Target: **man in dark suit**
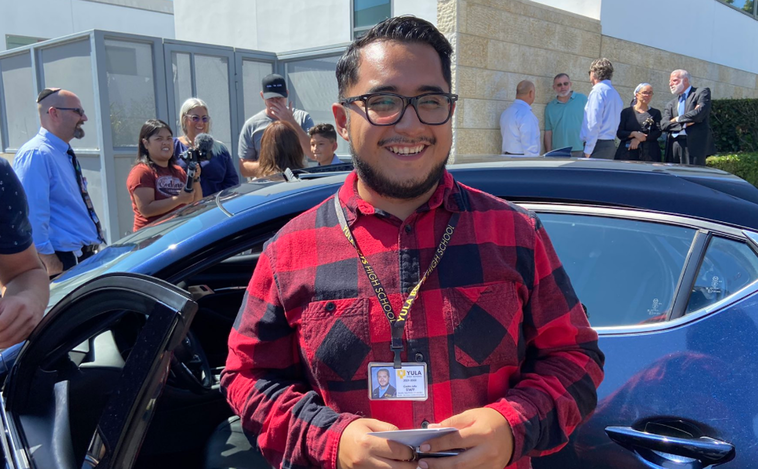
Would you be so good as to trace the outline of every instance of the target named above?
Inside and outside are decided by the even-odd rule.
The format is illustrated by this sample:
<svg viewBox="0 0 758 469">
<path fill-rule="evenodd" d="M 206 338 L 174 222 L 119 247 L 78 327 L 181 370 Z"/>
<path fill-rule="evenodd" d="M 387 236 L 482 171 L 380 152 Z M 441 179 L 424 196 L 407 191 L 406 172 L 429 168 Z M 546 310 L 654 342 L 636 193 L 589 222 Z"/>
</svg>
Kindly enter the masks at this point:
<svg viewBox="0 0 758 469">
<path fill-rule="evenodd" d="M 389 384 L 390 377 L 389 371 L 383 368 L 377 371 L 377 380 L 380 385 L 372 390 L 372 399 L 376 399 L 392 397 L 396 397 L 396 390 L 393 386 Z"/>
<path fill-rule="evenodd" d="M 671 91 L 676 97 L 666 105 L 661 123 L 661 129 L 668 133 L 666 149 L 666 161 L 669 162 L 704 166 L 706 157 L 715 153 L 715 148 L 709 122 L 711 106 L 710 88 L 695 88 L 690 85 L 690 74 L 684 70 L 676 70 L 671 73 L 669 85 Z"/>
</svg>

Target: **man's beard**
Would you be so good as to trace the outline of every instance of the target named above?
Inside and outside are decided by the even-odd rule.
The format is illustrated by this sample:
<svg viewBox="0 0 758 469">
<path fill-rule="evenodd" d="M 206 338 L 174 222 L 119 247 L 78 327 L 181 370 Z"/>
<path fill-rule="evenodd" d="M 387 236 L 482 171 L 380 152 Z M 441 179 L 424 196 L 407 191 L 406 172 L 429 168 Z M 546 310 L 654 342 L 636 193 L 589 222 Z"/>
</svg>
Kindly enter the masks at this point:
<svg viewBox="0 0 758 469">
<path fill-rule="evenodd" d="M 681 94 L 684 90 L 684 86 L 683 83 L 681 83 L 675 87 L 674 88 L 670 87 L 670 90 L 672 94 L 677 95 Z"/>
<path fill-rule="evenodd" d="M 74 132 L 74 138 L 78 139 L 82 139 L 85 135 L 85 132 L 81 126 L 81 124 L 80 124 L 76 126 Z"/>
<path fill-rule="evenodd" d="M 433 188 L 441 179 L 445 169 L 447 158 L 441 161 L 438 165 L 433 168 L 424 180 L 420 181 L 410 181 L 403 183 L 394 182 L 381 174 L 377 171 L 368 163 L 359 157 L 350 141 L 350 150 L 357 173 L 363 183 L 372 190 L 381 196 L 394 199 L 408 200 L 417 198 L 425 194 Z"/>
<path fill-rule="evenodd" d="M 562 97 L 566 97 L 571 95 L 572 91 L 570 88 L 568 91 L 562 92 L 557 93 L 558 96 Z"/>
</svg>

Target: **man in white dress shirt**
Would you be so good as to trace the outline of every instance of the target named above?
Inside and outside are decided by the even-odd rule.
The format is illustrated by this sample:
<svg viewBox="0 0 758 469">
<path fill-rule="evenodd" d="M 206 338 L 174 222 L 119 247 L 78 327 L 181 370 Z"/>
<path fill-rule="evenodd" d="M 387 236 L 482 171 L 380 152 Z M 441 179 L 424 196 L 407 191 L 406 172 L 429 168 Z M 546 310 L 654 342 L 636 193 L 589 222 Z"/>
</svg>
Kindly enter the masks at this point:
<svg viewBox="0 0 758 469">
<path fill-rule="evenodd" d="M 589 75 L 593 87 L 589 95 L 585 110 L 580 137 L 584 143 L 584 156 L 594 158 L 613 159 L 616 151 L 615 139 L 619 124 L 623 103 L 619 94 L 613 87 L 611 81 L 613 73 L 613 65 L 607 58 L 601 58 L 593 61 L 590 68 Z"/>
<path fill-rule="evenodd" d="M 502 151 L 504 155 L 515 156 L 540 156 L 540 146 L 539 142 L 540 134 L 538 119 L 534 114 L 531 107 L 535 99 L 535 86 L 531 81 L 523 80 L 517 86 L 516 99 L 512 105 L 501 114 L 500 121 L 502 140 Z"/>
</svg>

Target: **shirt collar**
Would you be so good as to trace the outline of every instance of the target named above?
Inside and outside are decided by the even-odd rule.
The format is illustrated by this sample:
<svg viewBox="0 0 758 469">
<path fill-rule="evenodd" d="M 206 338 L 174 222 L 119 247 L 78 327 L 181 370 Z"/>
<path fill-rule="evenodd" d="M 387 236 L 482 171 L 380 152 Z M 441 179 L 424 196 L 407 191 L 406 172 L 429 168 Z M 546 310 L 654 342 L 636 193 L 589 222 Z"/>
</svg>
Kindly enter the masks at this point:
<svg viewBox="0 0 758 469">
<path fill-rule="evenodd" d="M 59 151 L 64 154 L 69 150 L 70 145 L 46 129 L 41 127 L 38 133 L 38 135 L 50 145 L 54 149 Z"/>
<path fill-rule="evenodd" d="M 519 98 L 516 98 L 513 103 L 522 106 L 524 106 L 531 110 L 531 105 L 530 105 L 523 100 Z"/>
<path fill-rule="evenodd" d="M 691 84 L 681 95 L 685 97 L 685 99 L 687 98 L 692 88 Z"/>
<path fill-rule="evenodd" d="M 466 194 L 461 189 L 459 185 L 448 171 L 444 170 L 440 183 L 428 201 L 416 210 L 416 213 L 430 211 L 442 206 L 449 212 L 461 212 L 466 210 L 467 200 Z M 339 190 L 339 197 L 346 214 L 346 220 L 351 227 L 359 215 L 376 215 L 378 210 L 359 196 L 357 189 L 357 183 L 358 179 L 356 171 L 352 171 L 347 177 L 343 185 Z"/>
<path fill-rule="evenodd" d="M 593 88 L 598 87 L 601 85 L 609 87 L 612 87 L 612 82 L 609 80 L 602 80 L 593 86 Z"/>
</svg>

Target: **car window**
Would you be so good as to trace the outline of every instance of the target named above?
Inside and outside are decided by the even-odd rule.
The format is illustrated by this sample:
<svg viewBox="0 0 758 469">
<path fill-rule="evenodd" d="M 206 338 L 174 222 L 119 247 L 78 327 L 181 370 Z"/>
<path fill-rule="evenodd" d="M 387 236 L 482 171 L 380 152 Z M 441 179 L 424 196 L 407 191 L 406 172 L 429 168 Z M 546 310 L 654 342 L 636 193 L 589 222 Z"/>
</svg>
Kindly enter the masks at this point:
<svg viewBox="0 0 758 469">
<path fill-rule="evenodd" d="M 745 243 L 720 237 L 712 237 L 698 272 L 686 310 L 686 314 L 702 309 L 735 293 L 758 279 L 758 255 Z"/>
<path fill-rule="evenodd" d="M 689 228 L 658 223 L 607 217 L 569 214 L 541 213 L 540 217 L 569 276 L 579 299 L 586 308 L 590 323 L 594 327 L 631 325 L 663 321 L 671 307 L 676 287 L 696 231 Z"/>
</svg>

